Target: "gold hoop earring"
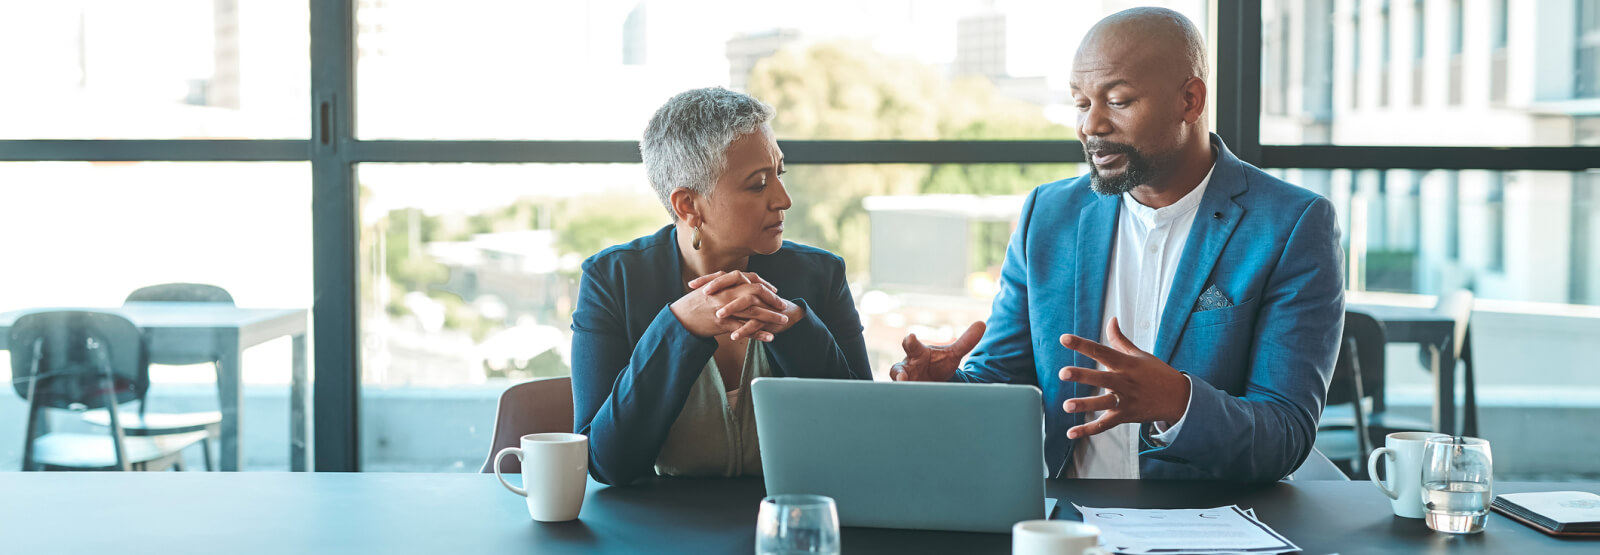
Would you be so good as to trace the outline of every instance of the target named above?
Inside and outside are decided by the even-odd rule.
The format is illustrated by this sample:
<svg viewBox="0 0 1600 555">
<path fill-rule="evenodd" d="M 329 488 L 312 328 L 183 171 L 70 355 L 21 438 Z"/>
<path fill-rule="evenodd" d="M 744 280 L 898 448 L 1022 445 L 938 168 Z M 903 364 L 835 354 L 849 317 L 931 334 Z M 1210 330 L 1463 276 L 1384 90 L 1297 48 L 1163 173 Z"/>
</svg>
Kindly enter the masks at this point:
<svg viewBox="0 0 1600 555">
<path fill-rule="evenodd" d="M 700 226 L 693 227 L 692 240 L 692 248 L 695 250 L 701 250 L 701 235 Z"/>
</svg>

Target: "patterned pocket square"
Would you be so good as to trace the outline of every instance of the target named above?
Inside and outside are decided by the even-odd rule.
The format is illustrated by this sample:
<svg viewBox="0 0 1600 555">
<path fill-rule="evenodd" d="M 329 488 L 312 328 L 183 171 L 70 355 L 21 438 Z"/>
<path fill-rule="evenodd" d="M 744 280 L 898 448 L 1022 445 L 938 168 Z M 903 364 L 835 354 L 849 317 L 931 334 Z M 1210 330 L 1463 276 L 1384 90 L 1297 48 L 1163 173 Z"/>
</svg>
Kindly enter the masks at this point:
<svg viewBox="0 0 1600 555">
<path fill-rule="evenodd" d="M 1213 310 L 1231 307 L 1235 305 L 1223 294 L 1218 289 L 1214 283 L 1209 288 L 1204 291 L 1199 298 L 1194 312 L 1198 313 Z"/>
</svg>

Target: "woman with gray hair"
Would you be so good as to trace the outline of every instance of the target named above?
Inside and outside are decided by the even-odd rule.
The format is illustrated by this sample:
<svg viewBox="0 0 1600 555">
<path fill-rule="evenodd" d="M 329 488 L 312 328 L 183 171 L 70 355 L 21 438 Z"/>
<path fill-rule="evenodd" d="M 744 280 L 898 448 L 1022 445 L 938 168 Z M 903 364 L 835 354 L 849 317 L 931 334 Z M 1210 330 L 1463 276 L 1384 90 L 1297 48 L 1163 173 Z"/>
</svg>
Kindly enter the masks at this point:
<svg viewBox="0 0 1600 555">
<path fill-rule="evenodd" d="M 644 475 L 719 476 L 760 475 L 761 464 L 749 389 L 752 379 L 764 376 L 871 379 L 860 321 L 845 279 L 843 260 L 828 252 L 782 240 L 784 213 L 792 204 L 782 179 L 784 159 L 769 125 L 774 109 L 750 96 L 718 87 L 678 93 L 657 111 L 649 123 L 640 147 L 648 178 L 673 221 L 658 232 L 602 251 L 585 261 L 573 322 L 572 358 L 576 432 L 589 436 L 591 475 L 602 483 L 622 486 Z"/>
</svg>

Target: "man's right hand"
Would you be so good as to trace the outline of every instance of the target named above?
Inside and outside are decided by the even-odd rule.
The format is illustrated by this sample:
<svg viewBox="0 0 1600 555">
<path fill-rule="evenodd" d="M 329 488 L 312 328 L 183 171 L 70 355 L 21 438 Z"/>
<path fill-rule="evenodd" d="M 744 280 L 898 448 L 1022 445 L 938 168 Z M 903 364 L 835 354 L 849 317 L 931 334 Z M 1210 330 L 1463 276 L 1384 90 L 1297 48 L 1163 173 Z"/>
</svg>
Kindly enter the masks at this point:
<svg viewBox="0 0 1600 555">
<path fill-rule="evenodd" d="M 945 345 L 925 345 L 918 340 L 914 334 L 907 335 L 902 344 L 907 357 L 891 367 L 890 378 L 895 381 L 927 381 L 940 382 L 949 381 L 957 370 L 961 359 L 975 347 L 985 331 L 985 324 L 981 321 L 973 323 L 964 333 L 953 342 Z"/>
</svg>

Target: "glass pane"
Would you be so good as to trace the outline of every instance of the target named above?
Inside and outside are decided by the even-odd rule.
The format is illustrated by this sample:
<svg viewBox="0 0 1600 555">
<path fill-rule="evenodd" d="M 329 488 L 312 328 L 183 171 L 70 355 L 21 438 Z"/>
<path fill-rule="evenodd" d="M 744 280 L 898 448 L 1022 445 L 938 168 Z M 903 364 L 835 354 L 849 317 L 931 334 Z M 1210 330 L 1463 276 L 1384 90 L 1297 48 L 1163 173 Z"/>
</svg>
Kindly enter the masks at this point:
<svg viewBox="0 0 1600 555">
<path fill-rule="evenodd" d="M 0 164 L 0 235 L 7 237 L 5 272 L 0 273 L 0 326 L 9 330 L 24 313 L 53 309 L 108 310 L 126 317 L 142 330 L 149 365 L 148 414 L 221 411 L 221 437 L 211 442 L 211 453 L 227 468 L 226 446 L 237 439 L 240 470 L 289 470 L 292 375 L 296 358 L 310 366 L 309 333 L 312 286 L 310 165 L 305 163 L 138 163 L 32 162 Z M 10 345 L 0 352 L 0 381 L 12 385 L 0 392 L 0 419 L 0 471 L 20 469 L 29 403 L 16 389 L 31 372 L 13 374 L 13 359 L 31 354 L 25 346 Z M 150 302 L 123 304 L 136 289 L 170 283 L 204 284 L 222 289 L 234 305 Z M 46 409 L 49 432 L 109 438 L 110 428 L 88 424 L 84 415 L 68 410 Z M 233 345 L 182 328 L 228 328 L 240 325 L 245 344 Z M 159 295 L 165 299 L 215 299 L 201 285 Z M 220 395 L 219 373 L 243 381 L 232 403 Z M 201 447 L 191 445 L 180 452 L 189 470 L 204 469 Z M 119 414 L 132 415 L 138 405 L 124 404 Z M 238 434 L 228 431 L 232 422 L 238 422 Z"/>
<path fill-rule="evenodd" d="M 570 372 L 570 323 L 577 264 L 596 250 L 657 229 L 669 220 L 644 183 L 640 166 L 363 165 L 362 169 L 363 468 L 374 470 L 475 472 L 487 457 L 497 396 L 513 383 Z M 1503 475 L 1520 479 L 1570 479 L 1588 470 L 1548 461 L 1576 461 L 1569 443 L 1519 430 L 1561 428 L 1548 422 L 1580 426 L 1599 408 L 1600 382 L 1590 371 L 1589 343 L 1600 331 L 1600 177 L 1586 173 L 1536 172 L 1285 170 L 1279 174 L 1336 202 L 1354 276 L 1351 302 L 1432 306 L 1438 294 L 1466 286 L 1479 297 L 1471 328 L 1484 436 L 1507 444 Z M 899 342 L 911 331 L 930 341 L 944 340 L 989 313 L 997 268 L 1024 194 L 1037 184 L 1079 173 L 1077 166 L 794 165 L 785 180 L 794 201 L 785 238 L 824 247 L 845 257 L 873 368 L 879 377 L 901 356 Z M 1427 418 L 1430 383 L 1412 344 L 1391 346 L 1389 399 L 1394 411 Z M 911 274 L 898 257 L 914 257 L 926 263 Z M 442 190 L 438 183 L 467 184 Z"/>
<path fill-rule="evenodd" d="M 570 322 L 581 261 L 599 250 L 653 232 L 671 220 L 646 183 L 641 165 L 364 165 L 360 169 L 362 208 L 361 328 L 363 335 L 363 470 L 477 471 L 487 457 L 498 395 L 515 382 L 570 373 Z M 933 341 L 948 340 L 972 321 L 987 317 L 1004 251 L 1026 193 L 1039 184 L 1078 174 L 1078 165 L 996 165 L 792 165 L 783 179 L 795 204 L 787 216 L 785 239 L 827 248 L 845 258 L 853 294 L 864 320 L 869 354 L 880 379 L 901 355 L 900 342 L 908 331 Z M 908 273 L 904 258 L 935 260 Z"/>
<path fill-rule="evenodd" d="M 1261 139 L 1265 144 L 1451 146 L 1572 146 L 1585 135 L 1575 127 L 1582 116 L 1594 114 L 1600 89 L 1589 84 L 1600 71 L 1600 30 L 1573 24 L 1577 12 L 1593 11 L 1594 2 L 1527 2 L 1509 10 L 1505 1 L 1269 0 L 1263 1 L 1262 100 Z"/>
<path fill-rule="evenodd" d="M 1072 54 L 1082 34 L 1102 15 L 1127 7 L 1118 1 L 1085 10 L 1079 4 L 1038 0 L 921 2 L 903 0 L 748 2 L 730 0 L 525 2 L 518 0 L 479 0 L 445 3 L 416 0 L 362 0 L 358 13 L 360 137 L 365 138 L 440 139 L 584 139 L 637 140 L 653 111 L 672 95 L 691 88 L 718 85 L 751 93 L 777 107 L 776 129 L 784 139 L 979 139 L 1073 138 L 1074 113 L 1067 87 Z M 1205 30 L 1205 0 L 1157 1 L 1186 13 Z"/>
<path fill-rule="evenodd" d="M 303 138 L 308 136 L 309 68 L 307 3 L 263 0 L 166 0 L 159 2 L 129 2 L 110 0 L 72 0 L 44 2 L 0 2 L 0 79 L 9 85 L 0 88 L 0 139 L 46 139 Z"/>
<path fill-rule="evenodd" d="M 1593 338 L 1600 335 L 1600 205 L 1600 174 L 1534 171 L 1274 170 L 1275 174 L 1329 196 L 1337 208 L 1347 257 L 1348 307 L 1359 309 L 1364 304 L 1433 307 L 1440 296 L 1461 288 L 1472 291 L 1476 300 L 1469 327 L 1481 436 L 1492 440 L 1507 455 L 1497 462 L 1496 475 L 1509 480 L 1592 480 L 1592 470 L 1579 463 L 1589 455 L 1558 432 L 1591 420 L 1600 410 L 1600 378 L 1593 373 Z M 1390 344 L 1385 359 L 1385 390 L 1390 411 L 1428 421 L 1433 381 L 1415 344 Z M 1329 415 L 1350 414 L 1347 407 L 1329 407 Z"/>
<path fill-rule="evenodd" d="M 1596 174 L 1536 171 L 1427 170 L 1319 170 L 1295 169 L 1270 171 L 1329 197 L 1338 208 L 1346 251 L 1350 256 L 1350 289 L 1393 293 L 1435 295 L 1459 288 L 1472 289 L 1479 300 L 1600 306 L 1594 265 L 1600 261 L 1600 235 L 1596 235 Z"/>
</svg>

